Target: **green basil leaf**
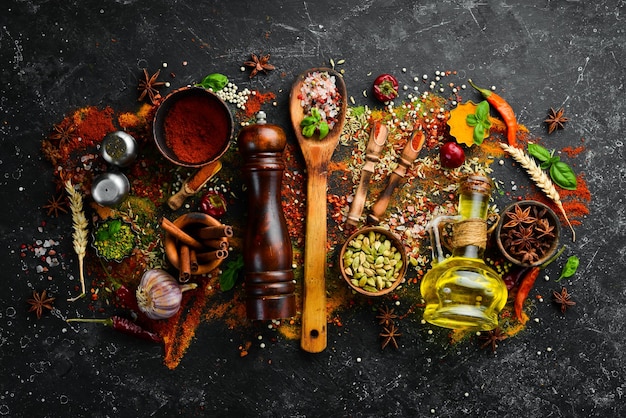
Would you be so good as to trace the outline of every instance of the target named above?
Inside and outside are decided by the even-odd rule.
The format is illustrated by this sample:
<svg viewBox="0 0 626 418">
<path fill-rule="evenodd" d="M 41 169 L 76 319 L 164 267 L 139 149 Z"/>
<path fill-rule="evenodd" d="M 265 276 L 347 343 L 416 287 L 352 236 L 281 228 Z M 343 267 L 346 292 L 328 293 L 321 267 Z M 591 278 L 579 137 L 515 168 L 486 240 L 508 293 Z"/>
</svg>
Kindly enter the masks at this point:
<svg viewBox="0 0 626 418">
<path fill-rule="evenodd" d="M 328 135 L 329 131 L 329 127 L 327 123 L 325 122 L 321 122 L 318 127 L 319 133 L 319 139 L 322 139 Z"/>
<path fill-rule="evenodd" d="M 564 278 L 568 278 L 574 275 L 576 272 L 579 266 L 579 258 L 576 256 L 570 256 L 563 267 L 560 277 L 555 281 L 557 282 Z"/>
<path fill-rule="evenodd" d="M 109 222 L 109 228 L 108 226 L 109 234 L 112 236 L 119 232 L 121 228 L 121 221 L 119 220 L 114 220 Z"/>
<path fill-rule="evenodd" d="M 486 101 L 481 101 L 478 105 L 476 109 L 476 115 L 477 119 L 484 121 L 489 119 L 489 103 Z"/>
<path fill-rule="evenodd" d="M 528 144 L 528 151 L 530 155 L 536 158 L 540 161 L 543 162 L 549 161 L 551 159 L 552 155 L 547 149 L 537 144 L 530 143 L 532 144 Z"/>
<path fill-rule="evenodd" d="M 219 280 L 220 284 L 220 289 L 223 291 L 227 291 L 233 288 L 236 283 L 240 271 L 243 267 L 243 256 L 239 255 L 235 260 L 230 261 L 226 263 L 226 267 L 220 276 Z"/>
<path fill-rule="evenodd" d="M 483 125 L 483 129 L 484 128 L 486 132 L 487 131 L 489 130 L 491 126 L 491 122 L 489 118 L 485 119 L 486 120 L 481 121 L 481 124 Z"/>
<path fill-rule="evenodd" d="M 104 229 L 101 229 L 97 230 L 95 237 L 96 239 L 96 241 L 107 241 L 109 238 L 109 234 L 108 230 Z"/>
<path fill-rule="evenodd" d="M 317 121 L 315 117 L 311 116 L 307 116 L 301 121 L 300 126 L 302 127 L 311 125 L 316 123 Z"/>
<path fill-rule="evenodd" d="M 550 175 L 552 179 L 556 184 L 564 189 L 569 190 L 575 190 L 577 187 L 577 183 L 576 176 L 572 169 L 565 162 L 557 161 L 551 165 L 550 170 Z"/>
<path fill-rule="evenodd" d="M 228 83 L 228 79 L 225 75 L 217 73 L 207 75 L 197 86 L 200 86 L 206 89 L 211 89 L 215 92 L 222 90 Z"/>
<path fill-rule="evenodd" d="M 314 117 L 316 121 L 320 121 L 321 119 L 321 115 L 318 109 L 317 108 L 313 108 L 312 107 L 311 112 L 312 117 Z"/>
<path fill-rule="evenodd" d="M 474 143 L 478 145 L 482 144 L 482 143 L 484 139 L 484 135 L 485 131 L 483 125 L 479 123 L 474 128 L 473 133 L 473 137 Z"/>
<path fill-rule="evenodd" d="M 552 164 L 550 160 L 543 162 L 540 164 L 540 168 L 543 170 L 544 170 L 548 169 L 551 165 Z"/>
<path fill-rule="evenodd" d="M 314 134 L 316 127 L 315 125 L 310 125 L 303 127 L 302 132 L 303 136 L 307 137 L 308 138 L 312 136 Z"/>
<path fill-rule="evenodd" d="M 466 121 L 467 125 L 472 126 L 472 127 L 475 126 L 479 123 L 478 120 L 474 114 L 469 114 L 468 116 L 467 114 Z"/>
</svg>

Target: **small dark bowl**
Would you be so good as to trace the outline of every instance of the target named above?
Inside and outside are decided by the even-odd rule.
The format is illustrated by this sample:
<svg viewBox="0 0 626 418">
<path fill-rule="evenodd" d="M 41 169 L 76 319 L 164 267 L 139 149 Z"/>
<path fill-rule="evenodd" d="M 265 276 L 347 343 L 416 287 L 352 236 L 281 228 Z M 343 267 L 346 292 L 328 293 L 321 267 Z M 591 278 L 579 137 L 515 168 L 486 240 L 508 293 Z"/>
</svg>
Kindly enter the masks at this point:
<svg viewBox="0 0 626 418">
<path fill-rule="evenodd" d="M 554 211 L 546 205 L 540 202 L 532 200 L 526 200 L 510 204 L 501 211 L 500 218 L 496 227 L 495 234 L 496 242 L 499 249 L 502 254 L 506 259 L 515 264 L 524 267 L 540 266 L 550 259 L 558 251 L 561 229 L 560 220 Z M 523 210 L 529 207 L 534 208 L 539 212 L 545 210 L 544 218 L 548 220 L 549 225 L 553 227 L 553 237 L 549 243 L 549 246 L 540 255 L 539 259 L 531 263 L 523 261 L 511 253 L 510 248 L 506 248 L 502 240 L 502 236 L 504 225 L 507 221 L 506 213 L 514 211 L 515 206 L 519 206 Z"/>
<path fill-rule="evenodd" d="M 181 166 L 197 168 L 218 160 L 228 149 L 234 130 L 234 123 L 232 115 L 228 107 L 223 100 L 213 93 L 205 89 L 197 87 L 185 87 L 168 94 L 157 110 L 153 122 L 153 134 L 157 147 L 164 157 L 173 163 Z M 166 132 L 167 120 L 175 105 L 198 99 L 206 103 L 207 109 L 197 106 L 192 109 L 200 114 L 190 114 L 189 118 L 205 124 L 204 129 L 208 131 L 214 131 L 215 124 L 223 124 L 227 128 L 221 134 L 208 136 L 203 140 L 217 149 L 214 153 L 201 161 L 190 161 L 182 159 L 170 146 Z M 179 141 L 184 138 L 175 138 Z"/>
</svg>

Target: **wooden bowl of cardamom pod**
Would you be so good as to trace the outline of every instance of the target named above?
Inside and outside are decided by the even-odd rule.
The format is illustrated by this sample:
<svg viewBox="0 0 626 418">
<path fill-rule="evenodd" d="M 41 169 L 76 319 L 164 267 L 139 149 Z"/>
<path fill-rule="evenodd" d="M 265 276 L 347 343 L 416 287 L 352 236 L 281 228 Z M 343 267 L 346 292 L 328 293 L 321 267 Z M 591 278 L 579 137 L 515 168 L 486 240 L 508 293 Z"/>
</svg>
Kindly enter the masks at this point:
<svg viewBox="0 0 626 418">
<path fill-rule="evenodd" d="M 353 233 L 346 241 L 341 249 L 339 262 L 341 274 L 350 287 L 355 291 L 366 296 L 381 296 L 392 292 L 403 282 L 407 267 L 407 254 L 404 246 L 398 237 L 391 231 L 381 227 L 365 227 Z"/>
</svg>

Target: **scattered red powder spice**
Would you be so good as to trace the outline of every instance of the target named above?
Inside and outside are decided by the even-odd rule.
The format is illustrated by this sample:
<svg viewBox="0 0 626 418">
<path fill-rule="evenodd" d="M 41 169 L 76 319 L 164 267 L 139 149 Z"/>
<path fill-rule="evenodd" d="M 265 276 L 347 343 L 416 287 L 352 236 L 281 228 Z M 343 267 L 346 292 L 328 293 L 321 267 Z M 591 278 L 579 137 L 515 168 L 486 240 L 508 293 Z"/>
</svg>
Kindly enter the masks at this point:
<svg viewBox="0 0 626 418">
<path fill-rule="evenodd" d="M 270 101 L 275 99 L 275 95 L 273 92 L 269 92 L 263 93 L 256 91 L 255 94 L 251 94 L 246 102 L 245 109 L 245 115 L 250 118 L 256 115 L 256 113 L 260 111 L 262 105 Z"/>
<path fill-rule="evenodd" d="M 581 153 L 586 150 L 586 147 L 583 145 L 577 147 L 573 147 L 569 146 L 562 149 L 561 151 L 566 154 L 571 158 L 578 156 Z"/>
<path fill-rule="evenodd" d="M 113 116 L 114 110 L 110 107 L 101 110 L 94 107 L 87 107 L 77 110 L 73 115 L 73 120 L 76 127 L 76 134 L 81 140 L 81 149 L 98 144 L 107 134 L 116 130 L 113 121 Z"/>
<path fill-rule="evenodd" d="M 577 190 L 571 190 L 559 189 L 559 194 L 565 211 L 572 225 L 581 225 L 583 218 L 590 214 L 589 203 L 592 198 L 591 192 L 589 191 L 588 186 L 583 174 L 577 175 Z M 540 191 L 536 191 L 525 198 L 542 202 L 551 207 L 559 217 L 563 225 L 566 225 L 566 222 L 557 206 Z"/>
</svg>

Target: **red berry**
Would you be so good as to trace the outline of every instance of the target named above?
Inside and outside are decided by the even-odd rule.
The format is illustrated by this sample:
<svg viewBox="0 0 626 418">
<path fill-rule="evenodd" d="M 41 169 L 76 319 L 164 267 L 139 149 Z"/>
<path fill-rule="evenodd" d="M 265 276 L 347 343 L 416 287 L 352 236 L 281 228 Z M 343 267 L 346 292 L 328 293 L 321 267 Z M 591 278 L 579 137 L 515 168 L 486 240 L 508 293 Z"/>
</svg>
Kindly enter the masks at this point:
<svg viewBox="0 0 626 418">
<path fill-rule="evenodd" d="M 217 218 L 221 217 L 226 213 L 227 207 L 225 198 L 222 194 L 214 190 L 207 192 L 201 199 L 200 203 L 200 207 L 202 211 L 210 216 Z"/>
<path fill-rule="evenodd" d="M 440 162 L 442 167 L 449 168 L 456 168 L 460 166 L 464 163 L 465 159 L 465 153 L 462 147 L 457 142 L 451 141 L 444 144 L 440 149 Z"/>
</svg>

